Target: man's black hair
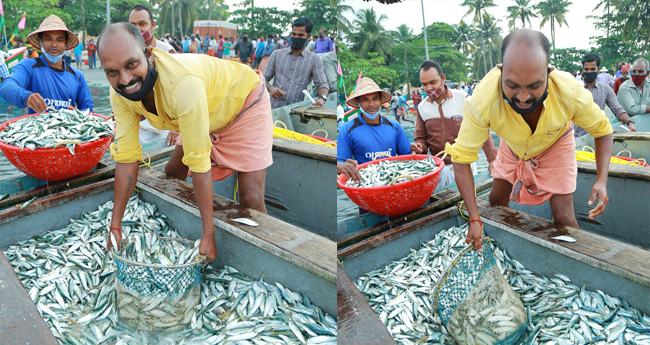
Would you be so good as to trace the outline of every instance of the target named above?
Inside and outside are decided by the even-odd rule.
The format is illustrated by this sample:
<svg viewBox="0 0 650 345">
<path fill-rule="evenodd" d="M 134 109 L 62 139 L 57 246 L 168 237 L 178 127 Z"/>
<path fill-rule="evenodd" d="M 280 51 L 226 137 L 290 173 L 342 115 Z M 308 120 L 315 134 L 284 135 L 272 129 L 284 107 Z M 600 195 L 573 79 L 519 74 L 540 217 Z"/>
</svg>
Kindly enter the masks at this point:
<svg viewBox="0 0 650 345">
<path fill-rule="evenodd" d="M 140 32 L 137 26 L 129 22 L 121 22 L 117 23 L 113 23 L 103 28 L 97 40 L 97 55 L 100 56 L 99 50 L 100 44 L 100 40 L 107 34 L 113 33 L 122 30 L 130 34 L 136 41 L 141 47 L 143 51 L 146 50 L 146 45 Z"/>
<path fill-rule="evenodd" d="M 420 71 L 425 71 L 425 72 L 432 68 L 435 68 L 439 74 L 440 78 L 443 75 L 441 67 L 438 63 L 428 60 L 425 60 L 421 65 L 420 67 Z"/>
<path fill-rule="evenodd" d="M 313 25 L 312 21 L 305 17 L 301 17 L 295 20 L 294 20 L 292 24 L 292 28 L 295 27 L 305 27 L 305 30 L 307 34 L 311 34 L 312 29 Z"/>
<path fill-rule="evenodd" d="M 267 34 L 267 38 L 273 38 L 273 35 L 271 34 Z"/>
<path fill-rule="evenodd" d="M 583 67 L 584 67 L 585 63 L 587 62 L 591 62 L 595 61 L 598 68 L 600 68 L 600 63 L 601 61 L 598 55 L 591 53 L 584 56 L 581 62 Z"/>
<path fill-rule="evenodd" d="M 220 39 L 224 37 L 220 34 L 219 37 Z"/>
<path fill-rule="evenodd" d="M 244 32 L 243 31 L 242 36 L 244 35 L 248 35 L 248 32 Z"/>
<path fill-rule="evenodd" d="M 545 53 L 548 65 L 549 60 L 550 48 L 550 43 L 547 37 L 541 32 L 529 29 L 520 29 L 512 32 L 507 35 L 504 39 L 502 43 L 501 52 L 501 61 L 503 61 L 504 56 L 508 46 L 514 38 L 515 40 L 526 42 L 530 47 L 534 44 L 540 45 L 543 49 Z M 518 38 L 523 35 L 522 39 Z"/>
<path fill-rule="evenodd" d="M 64 31 L 65 35 L 65 40 L 67 45 L 68 36 L 69 38 L 69 33 L 66 31 L 62 30 L 60 31 Z M 40 32 L 36 35 L 38 35 L 40 41 L 42 41 L 42 38 L 44 34 L 44 32 Z"/>
<path fill-rule="evenodd" d="M 139 3 L 141 4 L 136 4 L 131 10 L 129 13 L 133 12 L 134 11 L 139 11 L 144 10 L 148 12 L 150 19 L 150 21 L 153 25 L 154 19 L 153 14 L 150 8 L 145 4 Z"/>
</svg>

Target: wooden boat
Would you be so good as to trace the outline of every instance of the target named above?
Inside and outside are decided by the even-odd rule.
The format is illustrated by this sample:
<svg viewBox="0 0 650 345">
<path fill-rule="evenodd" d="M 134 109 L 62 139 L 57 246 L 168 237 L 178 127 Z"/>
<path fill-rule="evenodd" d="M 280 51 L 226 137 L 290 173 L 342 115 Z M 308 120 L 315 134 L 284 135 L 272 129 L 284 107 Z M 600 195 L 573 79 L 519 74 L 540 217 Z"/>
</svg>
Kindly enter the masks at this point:
<svg viewBox="0 0 650 345">
<path fill-rule="evenodd" d="M 592 162 L 578 162 L 577 186 L 573 198 L 573 204 L 577 221 L 580 229 L 614 239 L 646 249 L 650 249 L 650 223 L 648 213 L 650 209 L 650 199 L 647 194 L 650 189 L 650 169 L 645 167 L 610 164 L 607 185 L 608 197 L 610 201 L 604 213 L 595 219 L 589 219 L 589 211 L 596 205 L 587 205 L 591 190 L 596 181 L 596 164 Z M 549 202 L 536 206 L 519 205 L 511 200 L 510 207 L 528 214 L 552 220 L 552 214 Z M 484 200 L 488 200 L 487 194 L 479 197 Z"/>
<path fill-rule="evenodd" d="M 257 211 L 246 208 L 215 194 L 214 217 L 219 256 L 212 264 L 218 267 L 233 266 L 252 279 L 264 278 L 267 283 L 281 282 L 284 286 L 308 296 L 310 300 L 332 316 L 336 315 L 336 297 L 335 243 L 330 240 Z M 91 210 L 113 198 L 114 179 L 110 178 L 101 181 L 60 192 L 38 199 L 25 209 L 10 208 L 0 211 L 0 250 L 6 250 L 10 244 L 66 226 L 71 217 L 78 217 L 81 209 Z M 37 311 L 33 302 L 16 276 L 4 255 L 0 251 L 0 295 L 3 301 L 0 305 L 0 327 L 4 344 L 58 344 Z M 200 214 L 189 183 L 167 178 L 164 174 L 150 169 L 141 169 L 137 186 L 143 200 L 156 204 L 159 210 L 173 222 L 183 237 L 194 240 L 202 236 Z M 237 217 L 251 217 L 258 223 L 259 227 L 249 227 L 229 220 Z"/>
<path fill-rule="evenodd" d="M 599 289 L 608 294 L 625 299 L 633 306 L 646 314 L 650 312 L 648 297 L 650 293 L 650 251 L 590 232 L 557 225 L 547 220 L 518 211 L 500 207 L 490 207 L 487 201 L 479 200 L 478 204 L 486 234 L 497 241 L 502 248 L 506 248 L 510 256 L 520 262 L 529 270 L 536 274 L 552 277 L 556 273 L 564 274 L 572 280 L 592 291 Z M 458 207 L 452 207 L 401 225 L 338 250 L 337 256 L 350 281 L 344 284 L 338 283 L 338 344 L 366 344 L 365 339 L 378 339 L 377 343 L 394 344 L 390 339 L 386 339 L 386 329 L 352 282 L 356 282 L 359 276 L 382 267 L 409 254 L 410 250 L 419 248 L 422 242 L 430 241 L 439 231 L 464 224 L 466 220 L 460 217 Z M 565 232 L 578 241 L 572 243 L 554 241 L 549 238 Z M 346 279 L 339 273 L 339 281 Z"/>
<path fill-rule="evenodd" d="M 324 108 L 310 108 L 310 101 L 306 101 L 297 103 L 283 107 L 273 109 L 272 113 L 273 123 L 279 121 L 286 125 L 287 129 L 304 134 L 312 134 L 330 139 L 336 140 L 337 134 L 336 105 L 336 93 L 329 96 Z"/>
</svg>

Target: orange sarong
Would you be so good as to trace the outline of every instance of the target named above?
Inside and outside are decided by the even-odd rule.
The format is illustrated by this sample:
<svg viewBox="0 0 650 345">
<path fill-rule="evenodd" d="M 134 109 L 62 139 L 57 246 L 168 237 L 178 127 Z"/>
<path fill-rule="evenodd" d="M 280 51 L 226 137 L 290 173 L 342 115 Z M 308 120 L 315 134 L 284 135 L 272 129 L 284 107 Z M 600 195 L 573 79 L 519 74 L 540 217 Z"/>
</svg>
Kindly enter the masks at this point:
<svg viewBox="0 0 650 345">
<path fill-rule="evenodd" d="M 235 172 L 251 172 L 265 169 L 272 164 L 273 127 L 270 101 L 270 97 L 265 85 L 265 79 L 261 73 L 257 72 L 260 78 L 259 84 L 247 97 L 241 110 L 227 127 L 220 131 L 209 134 L 213 145 L 210 156 L 212 163 L 211 173 L 213 181 L 223 180 Z M 180 135 L 177 140 L 177 145 L 182 147 L 182 141 Z"/>
<path fill-rule="evenodd" d="M 547 201 L 555 194 L 570 194 L 576 191 L 577 165 L 575 154 L 575 142 L 571 125 L 564 135 L 550 147 L 540 154 L 528 160 L 520 159 L 507 145 L 504 139 L 500 140 L 500 145 L 493 169 L 492 174 L 495 179 L 501 179 L 509 182 L 514 186 L 509 199 L 521 204 L 530 205 L 539 205 Z M 518 184 L 520 188 L 515 195 Z"/>
</svg>

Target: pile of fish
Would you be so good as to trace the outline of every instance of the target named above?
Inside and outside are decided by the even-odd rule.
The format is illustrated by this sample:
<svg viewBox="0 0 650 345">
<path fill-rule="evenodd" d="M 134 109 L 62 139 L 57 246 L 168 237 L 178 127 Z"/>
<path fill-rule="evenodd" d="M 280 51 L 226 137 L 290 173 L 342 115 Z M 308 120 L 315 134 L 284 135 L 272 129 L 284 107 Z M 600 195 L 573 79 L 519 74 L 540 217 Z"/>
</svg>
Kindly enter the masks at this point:
<svg viewBox="0 0 650 345">
<path fill-rule="evenodd" d="M 398 177 L 403 176 L 409 176 L 413 179 L 423 176 L 432 172 L 438 166 L 430 156 L 423 160 L 415 160 L 401 161 L 397 160 L 389 161 L 380 161 L 376 164 L 372 164 L 360 169 L 359 173 L 362 179 L 360 183 L 350 180 L 346 182 L 346 186 L 357 187 L 374 187 L 390 185 L 392 181 L 395 184 L 412 180 L 410 178 L 404 177 L 394 180 Z"/>
<path fill-rule="evenodd" d="M 64 144 L 74 155 L 74 145 L 80 144 L 96 140 L 100 138 L 113 136 L 115 126 L 113 121 L 107 121 L 99 116 L 91 115 L 89 110 L 82 111 L 78 110 L 62 109 L 42 114 L 35 116 L 29 116 L 9 124 L 4 130 L 0 131 L 0 140 L 6 144 L 25 149 L 34 150 L 38 148 L 55 148 Z"/>
<path fill-rule="evenodd" d="M 196 262 L 199 255 L 199 249 L 200 239 L 195 241 L 193 245 L 187 245 L 184 241 L 161 239 L 152 232 L 146 232 L 143 234 L 134 234 L 125 240 L 123 245 L 117 253 L 118 256 L 124 259 L 146 264 L 154 264 L 167 266 L 180 265 Z"/>
<path fill-rule="evenodd" d="M 497 265 L 515 291 L 520 297 L 527 311 L 527 332 L 521 344 L 554 344 L 559 345 L 588 344 L 625 344 L 650 345 L 650 317 L 629 306 L 626 301 L 606 294 L 601 291 L 591 292 L 573 285 L 568 277 L 558 274 L 551 278 L 537 276 L 496 246 L 492 240 Z M 433 240 L 422 244 L 419 250 L 411 249 L 411 253 L 401 260 L 395 261 L 381 269 L 367 273 L 359 278 L 357 286 L 398 344 L 419 344 L 424 343 L 455 344 L 432 306 L 430 297 L 434 287 L 457 254 L 465 248 L 466 226 L 440 231 Z"/>
<path fill-rule="evenodd" d="M 113 202 L 107 202 L 96 211 L 82 215 L 80 220 L 74 220 L 67 226 L 10 246 L 4 253 L 36 305 L 38 310 L 55 337 L 64 344 L 130 344 L 223 344 L 227 343 L 256 344 L 272 343 L 283 344 L 336 344 L 336 321 L 311 304 L 305 296 L 290 291 L 279 284 L 273 285 L 251 280 L 229 266 L 218 270 L 208 266 L 203 277 L 200 305 L 191 315 L 190 326 L 171 333 L 158 332 L 154 334 L 133 329 L 118 320 L 115 286 L 115 264 L 106 253 L 107 234 L 112 214 Z M 157 212 L 155 205 L 144 203 L 134 196 L 129 200 L 122 224 L 124 237 L 151 232 L 163 237 L 179 238 L 179 234 L 164 215 Z"/>
</svg>

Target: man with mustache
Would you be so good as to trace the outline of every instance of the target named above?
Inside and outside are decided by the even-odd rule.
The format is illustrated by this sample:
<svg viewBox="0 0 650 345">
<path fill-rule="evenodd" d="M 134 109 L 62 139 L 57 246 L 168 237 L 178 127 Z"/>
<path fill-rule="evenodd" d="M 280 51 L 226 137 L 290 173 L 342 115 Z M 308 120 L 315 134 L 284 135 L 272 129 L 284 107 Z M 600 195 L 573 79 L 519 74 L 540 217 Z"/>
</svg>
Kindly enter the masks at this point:
<svg viewBox="0 0 650 345">
<path fill-rule="evenodd" d="M 156 25 L 151 9 L 146 4 L 136 4 L 131 10 L 129 14 L 129 22 L 137 26 L 140 31 L 147 46 L 155 47 L 169 53 L 176 53 L 176 50 L 170 44 L 160 40 L 157 40 L 154 36 Z"/>
<path fill-rule="evenodd" d="M 489 199 L 492 204 L 508 206 L 510 200 L 526 205 L 539 205 L 549 200 L 555 223 L 578 228 L 573 205 L 573 193 L 576 189 L 577 167 L 572 123 L 584 128 L 595 140 L 597 175 L 588 204 L 592 204 L 598 196 L 599 201 L 596 207 L 589 212 L 589 217 L 593 219 L 603 213 L 608 202 L 607 191 L 608 166 L 612 150 L 612 128 L 605 114 L 594 101 L 591 94 L 568 73 L 548 68 L 550 45 L 548 39 L 540 32 L 527 29 L 512 31 L 504 39 L 501 52 L 503 65 L 494 68 L 484 77 L 472 96 L 464 102 L 463 111 L 464 119 L 454 145 L 446 144 L 445 152 L 451 154 L 457 185 L 469 212 L 469 227 L 466 243 L 474 242 L 478 251 L 482 246 L 481 238 L 482 226 L 475 198 L 474 181 L 469 164 L 478 158 L 477 154 L 482 144 L 490 135 L 490 128 L 502 139 L 492 173 L 494 179 Z"/>
<path fill-rule="evenodd" d="M 623 83 L 629 79 L 629 77 L 630 65 L 623 65 L 618 73 L 620 74 L 620 77 L 616 78 L 614 84 L 613 90 L 616 95 L 618 95 L 618 91 L 620 87 Z"/>
<path fill-rule="evenodd" d="M 65 108 L 93 109 L 94 105 L 89 88 L 82 72 L 63 61 L 64 51 L 72 49 L 79 45 L 79 40 L 75 34 L 69 30 L 59 17 L 51 15 L 40 24 L 39 29 L 29 34 L 27 40 L 35 47 L 40 47 L 43 52 L 42 56 L 36 58 L 24 59 L 12 69 L 11 75 L 5 79 L 0 87 L 0 95 L 11 104 L 20 108 L 29 107 L 29 113 L 44 113 L 49 106 L 56 109 Z"/>
<path fill-rule="evenodd" d="M 446 143 L 454 144 L 463 120 L 463 106 L 468 94 L 461 90 L 452 90 L 445 85 L 446 77 L 438 63 L 427 60 L 422 63 L 420 70 L 420 78 L 423 91 L 428 95 L 418 106 L 414 137 L 415 141 L 411 146 L 412 151 L 419 154 L 428 153 L 435 155 L 444 150 Z M 455 183 L 451 157 L 447 155 L 444 160 L 445 166 L 442 170 L 438 187 L 439 188 Z M 488 136 L 482 147 L 489 163 L 489 171 L 492 170 L 493 163 L 497 155 L 491 136 Z"/>
<path fill-rule="evenodd" d="M 639 58 L 632 64 L 631 71 L 631 78 L 623 83 L 621 84 L 617 97 L 619 102 L 630 116 L 650 114 L 650 81 L 646 80 L 650 72 L 648 70 L 649 66 L 647 60 L 643 58 Z"/>
<path fill-rule="evenodd" d="M 103 30 L 98 41 L 98 54 L 107 78 L 112 87 L 110 99 L 116 122 L 116 144 L 111 145 L 111 155 L 117 163 L 115 174 L 115 201 L 110 229 L 119 243 L 121 239 L 121 222 L 128 199 L 137 183 L 138 169 L 142 156 L 142 148 L 138 142 L 140 115 L 144 116 L 154 128 L 178 131 L 181 137 L 164 170 L 168 176 L 185 180 L 191 170 L 195 195 L 203 223 L 203 236 L 198 250 L 211 261 L 217 256 L 213 215 L 213 181 L 225 179 L 237 171 L 241 205 L 265 212 L 264 193 L 266 168 L 272 164 L 273 129 L 269 96 L 262 74 L 241 64 L 214 58 L 203 54 L 169 54 L 159 49 L 146 46 L 137 27 L 129 23 L 114 23 Z"/>
</svg>

